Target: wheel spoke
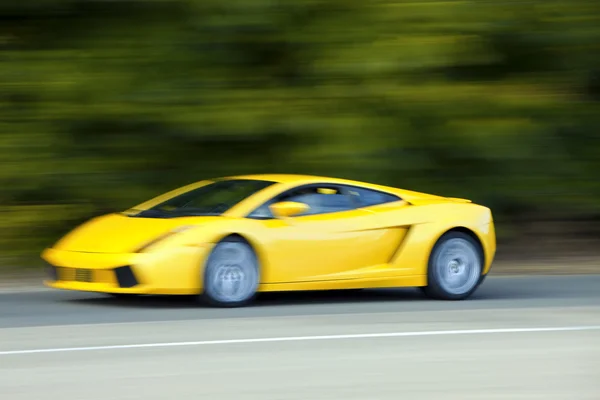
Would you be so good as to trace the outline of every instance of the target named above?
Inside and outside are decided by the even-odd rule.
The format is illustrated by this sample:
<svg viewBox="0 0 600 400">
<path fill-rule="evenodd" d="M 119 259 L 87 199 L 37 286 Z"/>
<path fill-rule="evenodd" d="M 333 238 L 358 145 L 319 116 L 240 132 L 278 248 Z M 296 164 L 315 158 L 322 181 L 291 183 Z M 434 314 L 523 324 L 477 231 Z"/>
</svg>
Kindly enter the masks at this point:
<svg viewBox="0 0 600 400">
<path fill-rule="evenodd" d="M 470 291 L 476 285 L 479 280 L 481 271 L 481 267 L 477 250 L 472 244 L 463 239 L 454 238 L 442 243 L 439 249 L 435 263 L 440 286 L 449 293 L 455 295 L 461 295 Z"/>
<path fill-rule="evenodd" d="M 256 258 L 250 248 L 243 243 L 235 242 L 222 242 L 214 250 L 207 267 L 210 272 L 210 278 L 206 282 L 206 290 L 211 297 L 217 301 L 223 303 L 234 303 L 244 301 L 253 295 L 257 287 L 258 275 L 256 262 Z"/>
</svg>

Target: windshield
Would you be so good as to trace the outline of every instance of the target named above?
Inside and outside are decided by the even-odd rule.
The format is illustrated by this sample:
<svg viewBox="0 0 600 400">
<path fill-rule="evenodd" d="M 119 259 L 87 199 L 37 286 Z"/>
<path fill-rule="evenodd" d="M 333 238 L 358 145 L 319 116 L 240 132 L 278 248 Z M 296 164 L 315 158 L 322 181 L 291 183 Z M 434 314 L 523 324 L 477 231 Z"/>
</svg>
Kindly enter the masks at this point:
<svg viewBox="0 0 600 400">
<path fill-rule="evenodd" d="M 237 180 L 227 180 L 217 181 L 174 197 L 136 215 L 138 217 L 169 218 L 187 216 L 211 216 L 220 215 L 251 195 L 275 183 L 270 181 L 239 179 Z"/>
</svg>

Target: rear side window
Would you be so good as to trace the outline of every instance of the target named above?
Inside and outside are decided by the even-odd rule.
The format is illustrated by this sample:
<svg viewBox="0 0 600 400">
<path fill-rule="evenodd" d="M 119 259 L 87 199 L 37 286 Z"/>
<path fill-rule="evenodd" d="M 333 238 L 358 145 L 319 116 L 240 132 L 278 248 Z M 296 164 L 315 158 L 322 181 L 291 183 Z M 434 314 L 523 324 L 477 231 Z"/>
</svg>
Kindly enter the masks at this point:
<svg viewBox="0 0 600 400">
<path fill-rule="evenodd" d="M 374 190 L 352 187 L 347 187 L 348 194 L 355 197 L 355 198 L 362 207 L 366 207 L 393 202 L 402 200 L 400 198 L 394 195 Z"/>
</svg>

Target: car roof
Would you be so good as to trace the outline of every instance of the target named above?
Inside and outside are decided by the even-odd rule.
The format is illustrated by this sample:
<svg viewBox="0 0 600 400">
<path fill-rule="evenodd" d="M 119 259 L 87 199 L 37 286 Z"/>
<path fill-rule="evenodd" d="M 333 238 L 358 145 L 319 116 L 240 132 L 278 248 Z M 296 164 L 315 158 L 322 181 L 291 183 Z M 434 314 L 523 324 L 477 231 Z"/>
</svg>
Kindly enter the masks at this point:
<svg viewBox="0 0 600 400">
<path fill-rule="evenodd" d="M 388 186 L 348 179 L 330 177 L 313 175 L 289 174 L 252 174 L 248 175 L 243 175 L 223 177 L 219 178 L 223 180 L 240 179 L 246 179 L 270 181 L 283 184 L 297 185 L 325 183 L 344 185 L 349 185 L 361 187 L 367 189 L 377 190 L 394 194 L 409 202 L 413 202 L 417 200 L 424 201 L 437 201 L 445 198 L 445 197 L 428 193 L 421 192 L 395 187 Z M 451 200 L 458 201 L 471 201 L 458 198 L 451 198 Z"/>
<path fill-rule="evenodd" d="M 270 181 L 278 183 L 295 184 L 327 183 L 338 184 L 343 184 L 368 187 L 379 187 L 388 190 L 396 190 L 396 188 L 388 187 L 370 183 L 340 178 L 312 175 L 290 174 L 251 174 L 249 175 L 243 175 L 223 177 L 219 178 L 223 180 L 242 179 L 259 180 Z"/>
</svg>

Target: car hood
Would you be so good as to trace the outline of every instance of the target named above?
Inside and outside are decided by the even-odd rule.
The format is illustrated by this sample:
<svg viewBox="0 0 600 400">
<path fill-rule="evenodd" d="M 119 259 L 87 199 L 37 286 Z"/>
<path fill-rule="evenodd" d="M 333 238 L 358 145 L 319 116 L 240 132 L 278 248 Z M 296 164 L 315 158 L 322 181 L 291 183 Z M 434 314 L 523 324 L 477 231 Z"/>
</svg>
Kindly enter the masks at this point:
<svg viewBox="0 0 600 400">
<path fill-rule="evenodd" d="M 122 214 L 109 214 L 91 220 L 81 225 L 60 239 L 53 247 L 58 250 L 81 252 L 110 253 L 127 253 L 135 251 L 145 244 L 179 227 L 191 225 L 200 225 L 221 219 L 217 216 L 200 216 L 164 219 L 160 218 L 148 218 L 132 217 Z"/>
</svg>

